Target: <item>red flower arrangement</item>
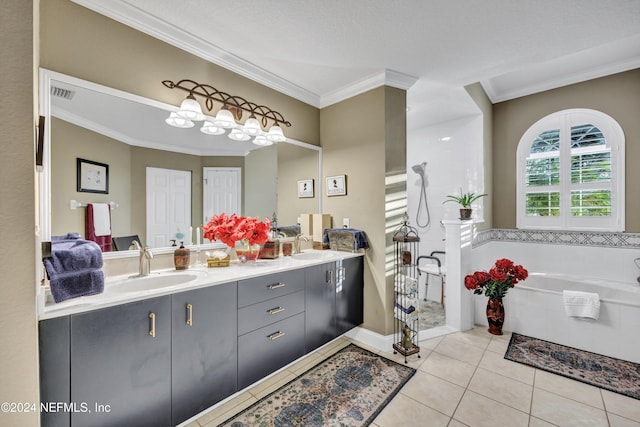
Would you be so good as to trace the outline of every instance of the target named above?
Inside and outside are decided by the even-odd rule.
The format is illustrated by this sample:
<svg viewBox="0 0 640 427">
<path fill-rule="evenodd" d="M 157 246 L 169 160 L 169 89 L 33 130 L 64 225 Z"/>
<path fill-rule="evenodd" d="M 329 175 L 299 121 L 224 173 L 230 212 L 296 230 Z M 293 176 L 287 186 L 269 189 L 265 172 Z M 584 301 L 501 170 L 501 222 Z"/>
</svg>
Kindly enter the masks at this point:
<svg viewBox="0 0 640 427">
<path fill-rule="evenodd" d="M 500 298 L 504 297 L 509 289 L 514 287 L 517 282 L 525 280 L 528 276 L 528 271 L 520 265 L 514 265 L 513 261 L 506 259 L 500 259 L 495 262 L 495 266 L 490 269 L 488 273 L 484 271 L 478 271 L 465 277 L 464 282 L 465 287 L 469 290 L 473 290 L 474 294 L 483 294 L 490 298 Z"/>
<path fill-rule="evenodd" d="M 247 217 L 237 216 L 235 213 L 229 216 L 224 213 L 218 215 L 214 215 L 206 225 L 203 225 L 203 236 L 211 241 L 217 240 L 233 248 L 236 242 L 242 240 L 247 240 L 250 246 L 257 244 L 262 245 L 268 240 L 270 228 L 270 221 L 267 217 L 264 222 L 260 222 L 258 217 Z"/>
</svg>

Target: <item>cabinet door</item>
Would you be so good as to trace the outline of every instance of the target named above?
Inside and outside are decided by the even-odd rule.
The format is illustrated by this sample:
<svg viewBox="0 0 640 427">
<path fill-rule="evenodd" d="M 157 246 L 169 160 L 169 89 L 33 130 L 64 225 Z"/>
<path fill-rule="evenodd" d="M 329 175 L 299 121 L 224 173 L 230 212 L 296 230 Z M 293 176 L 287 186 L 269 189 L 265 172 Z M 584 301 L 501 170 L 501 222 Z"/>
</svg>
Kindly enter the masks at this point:
<svg viewBox="0 0 640 427">
<path fill-rule="evenodd" d="M 238 388 L 242 389 L 300 357 L 304 355 L 304 313 L 296 315 L 244 335 L 238 338 Z"/>
<path fill-rule="evenodd" d="M 73 426 L 171 426 L 171 321 L 171 296 L 165 296 L 79 314 L 71 315 L 71 402 L 76 404 L 79 410 L 71 415 Z M 83 402 L 89 411 L 81 411 Z"/>
<path fill-rule="evenodd" d="M 340 335 L 363 323 L 363 295 L 364 291 L 363 270 L 363 257 L 345 259 L 337 262 L 336 281 L 336 325 L 337 331 L 336 335 Z"/>
<path fill-rule="evenodd" d="M 337 336 L 336 332 L 335 317 L 336 312 L 335 275 L 335 262 L 305 268 L 305 333 L 306 353 L 310 352 L 333 339 Z"/>
<path fill-rule="evenodd" d="M 173 425 L 177 425 L 237 391 L 237 289 L 236 282 L 228 283 L 176 294 L 172 295 L 172 417 Z"/>
<path fill-rule="evenodd" d="M 62 317 L 39 321 L 39 350 L 40 372 L 40 402 L 61 402 L 69 404 L 70 390 L 70 339 L 69 335 L 70 315 Z M 44 410 L 41 414 L 41 425 L 53 427 L 69 427 L 71 420 L 69 411 L 49 412 Z"/>
</svg>

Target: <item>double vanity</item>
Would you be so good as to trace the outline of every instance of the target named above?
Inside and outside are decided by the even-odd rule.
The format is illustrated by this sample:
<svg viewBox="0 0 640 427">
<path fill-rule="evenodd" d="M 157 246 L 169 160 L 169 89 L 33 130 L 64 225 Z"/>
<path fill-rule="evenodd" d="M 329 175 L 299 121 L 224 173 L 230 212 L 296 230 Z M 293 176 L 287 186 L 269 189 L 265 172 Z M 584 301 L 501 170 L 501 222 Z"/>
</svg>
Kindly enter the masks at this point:
<svg viewBox="0 0 640 427">
<path fill-rule="evenodd" d="M 203 268 L 155 273 L 145 277 L 107 279 L 104 293 L 55 304 L 44 295 L 41 303 L 39 328 L 40 344 L 41 402 L 64 402 L 63 411 L 42 413 L 42 425 L 53 426 L 87 425 L 98 426 L 175 426 L 231 395 L 247 387 L 362 323 L 363 319 L 363 258 L 361 253 L 325 251 L 310 251 L 294 256 L 217 268 Z"/>
</svg>

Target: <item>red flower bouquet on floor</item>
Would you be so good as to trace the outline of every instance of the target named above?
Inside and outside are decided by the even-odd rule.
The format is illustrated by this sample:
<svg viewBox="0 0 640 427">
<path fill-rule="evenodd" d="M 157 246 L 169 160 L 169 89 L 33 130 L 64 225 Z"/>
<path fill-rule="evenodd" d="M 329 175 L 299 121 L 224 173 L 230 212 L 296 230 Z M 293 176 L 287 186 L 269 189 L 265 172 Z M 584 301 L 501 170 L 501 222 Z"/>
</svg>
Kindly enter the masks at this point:
<svg viewBox="0 0 640 427">
<path fill-rule="evenodd" d="M 500 298 L 504 297 L 509 289 L 514 287 L 517 282 L 525 280 L 528 276 L 528 271 L 520 265 L 514 265 L 513 261 L 506 259 L 500 259 L 495 262 L 495 266 L 490 269 L 488 273 L 484 271 L 478 271 L 465 277 L 464 281 L 465 287 L 469 290 L 473 290 L 474 294 L 483 294 L 490 298 Z"/>
<path fill-rule="evenodd" d="M 244 217 L 233 214 L 229 216 L 223 212 L 222 214 L 213 216 L 207 225 L 203 225 L 203 236 L 211 241 L 217 240 L 231 247 L 235 246 L 236 242 L 243 240 L 247 240 L 249 247 L 256 244 L 260 245 L 265 243 L 268 240 L 270 228 L 270 221 L 267 217 L 264 222 L 260 222 L 258 217 Z"/>
<path fill-rule="evenodd" d="M 464 282 L 466 288 L 479 295 L 484 293 L 489 299 L 487 303 L 486 313 L 489 326 L 488 330 L 491 334 L 502 335 L 502 328 L 505 317 L 505 311 L 502 299 L 506 294 L 509 289 L 514 287 L 519 281 L 525 280 L 528 276 L 527 270 L 520 265 L 514 265 L 513 261 L 506 259 L 500 259 L 495 262 L 495 266 L 487 272 L 479 271 L 465 277 Z"/>
</svg>

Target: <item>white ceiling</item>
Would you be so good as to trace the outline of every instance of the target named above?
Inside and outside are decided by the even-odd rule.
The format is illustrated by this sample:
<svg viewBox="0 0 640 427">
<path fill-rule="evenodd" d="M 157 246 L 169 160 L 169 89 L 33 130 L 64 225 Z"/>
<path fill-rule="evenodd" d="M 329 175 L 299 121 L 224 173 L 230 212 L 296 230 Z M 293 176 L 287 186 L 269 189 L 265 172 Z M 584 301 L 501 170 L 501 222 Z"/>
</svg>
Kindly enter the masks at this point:
<svg viewBox="0 0 640 427">
<path fill-rule="evenodd" d="M 480 81 L 491 100 L 497 102 L 593 78 L 640 67 L 640 1 L 636 0 L 332 0 L 241 0 L 222 2 L 207 0 L 72 0 L 77 3 L 317 107 L 321 108 L 382 84 L 408 89 L 409 127 L 421 127 L 477 113 L 463 87 Z"/>
</svg>

